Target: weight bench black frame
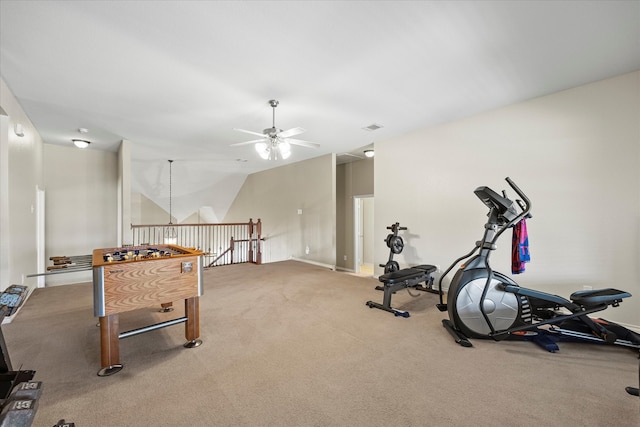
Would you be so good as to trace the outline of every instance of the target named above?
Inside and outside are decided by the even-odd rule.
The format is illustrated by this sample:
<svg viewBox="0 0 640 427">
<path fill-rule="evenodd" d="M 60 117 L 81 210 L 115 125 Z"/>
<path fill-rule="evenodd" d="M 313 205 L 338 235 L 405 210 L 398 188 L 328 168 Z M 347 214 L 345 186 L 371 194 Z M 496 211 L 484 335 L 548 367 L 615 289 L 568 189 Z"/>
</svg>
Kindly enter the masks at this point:
<svg viewBox="0 0 640 427">
<path fill-rule="evenodd" d="M 407 288 L 411 288 L 422 291 L 434 293 L 438 293 L 438 291 L 433 289 L 434 277 L 430 274 L 436 271 L 436 267 L 432 265 L 420 265 L 384 274 L 379 277 L 379 281 L 383 282 L 384 286 L 376 286 L 376 290 L 384 290 L 383 303 L 381 304 L 371 301 L 367 301 L 366 305 L 372 308 L 376 308 L 390 312 L 396 316 L 409 317 L 410 315 L 408 311 L 394 309 L 391 305 L 391 299 L 393 294 L 399 290 Z M 424 282 L 424 286 L 420 284 Z"/>
</svg>

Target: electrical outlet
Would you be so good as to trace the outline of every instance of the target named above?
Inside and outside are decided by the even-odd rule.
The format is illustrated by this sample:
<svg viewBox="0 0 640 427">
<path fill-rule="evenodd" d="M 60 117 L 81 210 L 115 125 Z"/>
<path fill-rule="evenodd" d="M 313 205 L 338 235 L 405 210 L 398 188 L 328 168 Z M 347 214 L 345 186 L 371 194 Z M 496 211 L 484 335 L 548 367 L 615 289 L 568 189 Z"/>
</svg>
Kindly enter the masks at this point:
<svg viewBox="0 0 640 427">
<path fill-rule="evenodd" d="M 346 261 L 347 261 L 347 255 L 344 255 L 343 260 Z"/>
</svg>

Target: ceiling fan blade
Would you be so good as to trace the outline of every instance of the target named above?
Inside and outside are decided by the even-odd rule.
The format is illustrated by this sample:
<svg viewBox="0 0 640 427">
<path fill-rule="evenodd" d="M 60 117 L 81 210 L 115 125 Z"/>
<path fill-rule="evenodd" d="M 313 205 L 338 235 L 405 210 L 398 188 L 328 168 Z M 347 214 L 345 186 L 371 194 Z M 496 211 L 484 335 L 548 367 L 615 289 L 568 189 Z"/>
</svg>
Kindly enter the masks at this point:
<svg viewBox="0 0 640 427">
<path fill-rule="evenodd" d="M 292 136 L 298 135 L 303 133 L 307 131 L 305 129 L 300 127 L 295 127 L 297 128 L 293 128 L 278 133 L 277 136 L 281 138 L 288 138 Z"/>
<path fill-rule="evenodd" d="M 258 142 L 267 141 L 266 137 L 261 139 L 246 141 L 232 144 L 229 146 L 241 146 L 256 143 Z"/>
<path fill-rule="evenodd" d="M 233 130 L 238 131 L 249 134 L 259 136 L 264 138 L 267 136 L 263 133 L 262 133 L 246 130 L 237 128 L 233 128 Z"/>
<path fill-rule="evenodd" d="M 307 147 L 312 148 L 316 148 L 320 147 L 320 144 L 312 142 L 302 140 L 287 138 L 286 141 L 290 143 L 290 144 Z"/>
</svg>

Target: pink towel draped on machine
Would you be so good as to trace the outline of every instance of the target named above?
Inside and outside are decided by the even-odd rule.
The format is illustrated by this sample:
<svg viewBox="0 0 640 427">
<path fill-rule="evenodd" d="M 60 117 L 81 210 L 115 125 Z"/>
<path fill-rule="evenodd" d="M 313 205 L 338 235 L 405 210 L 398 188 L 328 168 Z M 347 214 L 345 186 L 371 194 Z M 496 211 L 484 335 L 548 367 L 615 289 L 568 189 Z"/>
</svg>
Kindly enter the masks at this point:
<svg viewBox="0 0 640 427">
<path fill-rule="evenodd" d="M 513 227 L 512 250 L 512 274 L 519 274 L 525 272 L 525 263 L 530 261 L 529 245 L 527 228 L 525 219 L 524 218 Z"/>
</svg>

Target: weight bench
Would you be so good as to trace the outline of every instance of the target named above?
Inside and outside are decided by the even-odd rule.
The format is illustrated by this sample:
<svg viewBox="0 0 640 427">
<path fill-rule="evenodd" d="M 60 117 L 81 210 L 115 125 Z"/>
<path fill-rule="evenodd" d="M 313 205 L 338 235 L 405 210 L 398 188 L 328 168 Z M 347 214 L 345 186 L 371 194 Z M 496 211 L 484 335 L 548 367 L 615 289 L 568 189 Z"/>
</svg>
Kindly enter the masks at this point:
<svg viewBox="0 0 640 427">
<path fill-rule="evenodd" d="M 392 308 L 391 305 L 391 296 L 400 289 L 411 288 L 422 291 L 434 293 L 438 293 L 438 291 L 433 289 L 433 283 L 434 279 L 430 274 L 436 271 L 436 267 L 432 265 L 420 265 L 384 274 L 379 277 L 379 281 L 383 283 L 383 286 L 376 286 L 376 290 L 384 290 L 383 303 L 381 304 L 369 301 L 365 304 L 371 308 L 376 308 L 390 312 L 396 316 L 409 317 L 409 312 Z"/>
</svg>

